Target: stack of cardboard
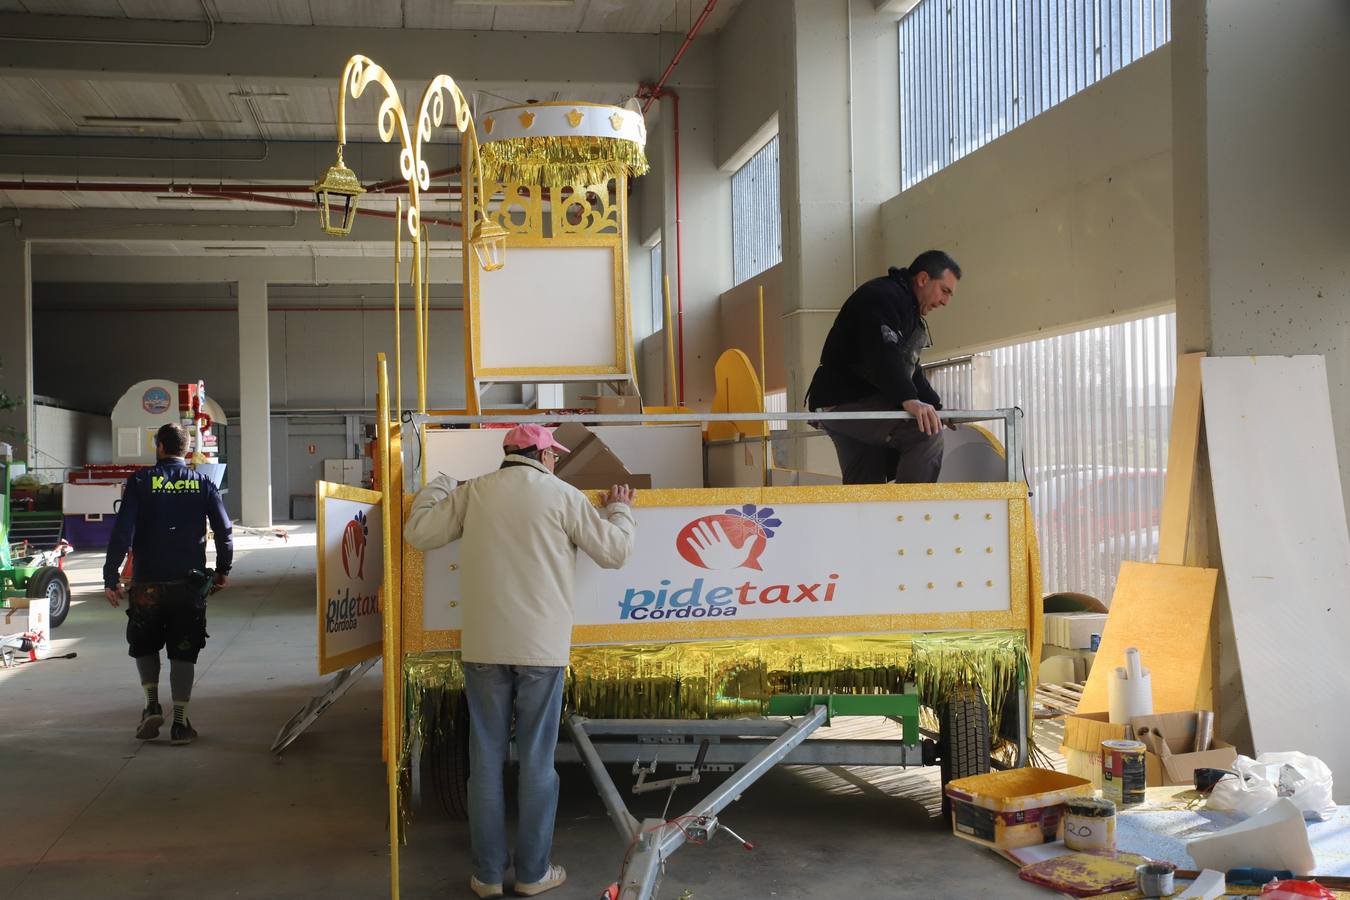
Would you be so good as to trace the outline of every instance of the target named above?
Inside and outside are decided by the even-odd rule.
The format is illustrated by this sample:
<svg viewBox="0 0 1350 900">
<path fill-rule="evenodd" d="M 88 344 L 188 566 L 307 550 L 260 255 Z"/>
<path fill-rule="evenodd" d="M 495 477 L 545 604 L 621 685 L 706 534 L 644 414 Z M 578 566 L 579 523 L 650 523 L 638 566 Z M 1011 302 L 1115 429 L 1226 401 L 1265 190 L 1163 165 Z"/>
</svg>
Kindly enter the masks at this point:
<svg viewBox="0 0 1350 900">
<path fill-rule="evenodd" d="M 606 490 L 615 485 L 626 485 L 639 489 L 649 489 L 651 485 L 651 474 L 632 474 L 615 453 L 591 430 L 578 423 L 567 423 L 556 429 L 553 435 L 557 441 L 570 449 L 570 453 L 563 454 L 557 463 L 555 474 L 562 480 L 582 490 Z"/>
<path fill-rule="evenodd" d="M 1194 752 L 1197 714 L 1194 710 L 1136 717 L 1130 723 L 1136 737 L 1144 741 L 1146 748 L 1146 784 L 1150 786 L 1191 784 L 1197 768 L 1230 769 L 1236 758 L 1236 750 L 1231 744 L 1215 739 L 1207 751 Z M 1106 712 L 1066 717 L 1063 748 L 1069 774 L 1093 780 L 1094 785 L 1100 787 L 1102 778 L 1101 743 L 1105 740 L 1121 740 L 1126 738 L 1126 725 L 1108 723 Z"/>
</svg>

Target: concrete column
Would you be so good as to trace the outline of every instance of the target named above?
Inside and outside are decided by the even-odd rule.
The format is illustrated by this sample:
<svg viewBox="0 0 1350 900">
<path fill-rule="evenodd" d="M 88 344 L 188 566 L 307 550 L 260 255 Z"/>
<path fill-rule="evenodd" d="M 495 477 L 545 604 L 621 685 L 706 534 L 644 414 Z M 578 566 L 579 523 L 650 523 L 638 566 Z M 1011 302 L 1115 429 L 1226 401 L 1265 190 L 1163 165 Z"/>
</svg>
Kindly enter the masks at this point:
<svg viewBox="0 0 1350 900">
<path fill-rule="evenodd" d="M 1174 209 L 1179 351 L 1205 350 L 1214 355 L 1279 354 L 1320 354 L 1326 357 L 1344 489 L 1350 491 L 1350 215 L 1350 171 L 1345 150 L 1350 144 L 1350 117 L 1344 115 L 1346 86 L 1350 84 L 1350 8 L 1341 0 L 1302 0 L 1296 3 L 1240 3 L 1206 0 L 1173 4 Z"/>
<path fill-rule="evenodd" d="M 0 385 L 9 396 L 20 401 L 20 405 L 12 410 L 0 413 L 0 440 L 13 446 L 14 460 L 32 463 L 29 440 L 34 431 L 32 396 L 34 392 L 33 381 L 31 271 L 30 243 L 21 237 L 12 225 L 0 224 Z"/>
<path fill-rule="evenodd" d="M 1342 0 L 1257 3 L 1197 0 L 1173 5 L 1173 173 L 1175 270 L 1179 352 L 1205 351 L 1213 355 L 1322 354 L 1326 359 L 1343 488 L 1350 491 L 1350 216 L 1350 173 L 1345 150 L 1350 143 L 1350 121 L 1344 114 L 1346 85 L 1350 84 L 1350 10 Z M 1223 736 L 1248 753 L 1251 743 L 1229 609 L 1221 580 L 1217 607 L 1218 709 Z M 1202 473 L 1200 507 L 1208 511 L 1197 528 L 1208 535 L 1187 562 L 1221 564 L 1208 481 Z M 1298 439 L 1298 422 L 1281 422 L 1281 410 L 1253 410 Z"/>
<path fill-rule="evenodd" d="M 895 16 L 879 16 L 867 0 L 822 3 L 817 0 L 795 0 L 792 6 L 787 75 L 779 120 L 782 181 L 785 343 L 790 408 L 800 408 L 837 309 L 859 283 L 885 273 L 880 247 L 879 206 L 899 189 Z M 800 442 L 806 456 L 793 462 L 812 471 L 835 471 L 837 463 L 828 441 Z"/>
<path fill-rule="evenodd" d="M 272 523 L 271 444 L 268 329 L 268 294 L 266 281 L 246 278 L 238 281 L 240 414 L 240 457 L 236 462 L 234 483 L 241 492 L 241 524 L 254 527 L 270 527 Z"/>
</svg>

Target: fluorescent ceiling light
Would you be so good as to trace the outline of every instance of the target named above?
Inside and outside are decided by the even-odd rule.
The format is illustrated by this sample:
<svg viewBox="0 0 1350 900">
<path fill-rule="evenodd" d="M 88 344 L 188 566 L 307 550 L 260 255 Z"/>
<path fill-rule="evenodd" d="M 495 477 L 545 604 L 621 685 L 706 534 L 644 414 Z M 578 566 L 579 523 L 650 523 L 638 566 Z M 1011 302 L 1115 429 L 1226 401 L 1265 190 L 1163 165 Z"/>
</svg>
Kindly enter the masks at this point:
<svg viewBox="0 0 1350 900">
<path fill-rule="evenodd" d="M 261 92 L 244 89 L 230 92 L 229 96 L 237 98 L 278 101 L 288 99 L 290 95 L 286 92 L 282 91 L 265 91 Z"/>
<path fill-rule="evenodd" d="M 170 126 L 183 123 L 180 117 L 146 117 L 124 116 L 95 116 L 87 115 L 83 117 L 85 125 L 124 127 L 137 127 Z"/>
<path fill-rule="evenodd" d="M 206 193 L 195 193 L 193 194 L 184 194 L 156 195 L 156 199 L 160 201 L 196 201 L 203 200 L 226 201 L 232 200 L 232 198 Z"/>
<path fill-rule="evenodd" d="M 204 246 L 203 250 L 209 252 L 250 253 L 266 253 L 269 248 L 261 246 L 218 245 L 220 246 Z"/>
</svg>

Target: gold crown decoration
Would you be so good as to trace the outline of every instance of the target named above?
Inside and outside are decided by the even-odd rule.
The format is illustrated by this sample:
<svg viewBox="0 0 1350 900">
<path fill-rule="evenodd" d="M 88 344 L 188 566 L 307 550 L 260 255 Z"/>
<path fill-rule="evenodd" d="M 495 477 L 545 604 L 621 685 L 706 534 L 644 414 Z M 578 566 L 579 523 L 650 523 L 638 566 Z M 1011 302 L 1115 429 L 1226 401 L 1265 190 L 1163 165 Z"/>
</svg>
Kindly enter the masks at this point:
<svg viewBox="0 0 1350 900">
<path fill-rule="evenodd" d="M 620 177 L 638 177 L 650 169 L 645 154 L 646 128 L 641 113 L 634 108 L 577 102 L 531 104 L 495 110 L 480 119 L 482 139 L 479 152 L 485 179 L 501 183 L 549 185 L 600 185 Z"/>
</svg>

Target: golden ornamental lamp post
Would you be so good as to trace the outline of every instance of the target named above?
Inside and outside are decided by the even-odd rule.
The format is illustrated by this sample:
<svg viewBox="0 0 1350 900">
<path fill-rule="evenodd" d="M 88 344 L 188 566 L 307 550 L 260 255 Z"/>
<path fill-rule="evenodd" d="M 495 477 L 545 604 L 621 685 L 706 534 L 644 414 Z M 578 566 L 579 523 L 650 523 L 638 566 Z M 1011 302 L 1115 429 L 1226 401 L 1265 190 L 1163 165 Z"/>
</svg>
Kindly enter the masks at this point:
<svg viewBox="0 0 1350 900">
<path fill-rule="evenodd" d="M 379 131 L 382 141 L 390 143 L 397 133 L 400 142 L 399 173 L 408 182 L 409 196 L 404 226 L 414 249 L 411 256 L 415 319 L 417 332 L 418 411 L 426 414 L 426 336 L 428 325 L 428 302 L 422 276 L 420 195 L 431 188 L 430 168 L 422 156 L 422 145 L 430 140 L 432 129 L 444 122 L 446 94 L 451 100 L 455 127 L 465 136 L 461 151 L 461 180 L 464 192 L 480 199 L 467 205 L 475 210 L 473 225 L 461 225 L 462 250 L 466 254 L 471 247 L 480 267 L 489 272 L 504 265 L 506 233 L 500 225 L 483 219 L 484 200 L 479 146 L 467 100 L 450 75 L 436 75 L 422 93 L 415 129 L 411 129 L 396 85 L 385 70 L 369 58 L 358 54 L 349 59 L 342 74 L 337 112 L 338 146 L 336 163 L 314 187 L 321 227 L 326 233 L 344 237 L 350 233 L 361 193 L 365 193 L 355 173 L 344 163 L 342 153 L 346 140 L 345 106 L 348 94 L 359 99 L 369 86 L 377 83 L 385 94 L 379 109 Z M 395 335 L 399 334 L 397 303 L 395 307 Z M 396 368 L 401 372 L 401 360 L 396 359 Z"/>
</svg>

